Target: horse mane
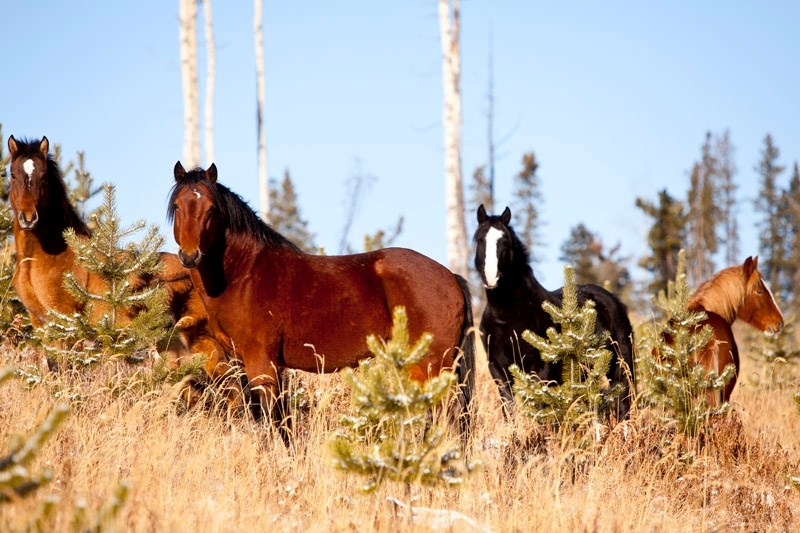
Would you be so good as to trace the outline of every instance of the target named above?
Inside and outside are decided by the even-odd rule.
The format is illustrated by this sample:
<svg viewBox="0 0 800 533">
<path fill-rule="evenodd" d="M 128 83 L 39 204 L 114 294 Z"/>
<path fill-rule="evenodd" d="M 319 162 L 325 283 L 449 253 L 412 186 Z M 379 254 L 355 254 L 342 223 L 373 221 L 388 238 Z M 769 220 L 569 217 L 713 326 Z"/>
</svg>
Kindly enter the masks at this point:
<svg viewBox="0 0 800 533">
<path fill-rule="evenodd" d="M 708 311 L 717 314 L 730 323 L 736 319 L 739 309 L 743 303 L 746 295 L 746 287 L 741 265 L 726 268 L 701 284 L 689 299 L 688 308 L 693 311 L 700 310 Z"/>
<path fill-rule="evenodd" d="M 69 199 L 69 193 L 64 180 L 63 175 L 56 161 L 48 154 L 46 160 L 47 171 L 46 175 L 48 191 L 48 207 L 55 207 L 60 213 L 61 217 L 52 217 L 49 208 L 39 215 L 43 218 L 53 218 L 62 220 L 65 228 L 73 228 L 76 234 L 84 236 L 91 236 L 91 231 Z M 22 139 L 17 141 L 17 154 L 14 159 L 26 159 L 41 158 L 42 154 L 40 148 L 41 140 Z"/>
<path fill-rule="evenodd" d="M 269 248 L 289 248 L 299 252 L 299 248 L 288 239 L 273 229 L 260 218 L 243 198 L 220 183 L 212 183 L 207 180 L 205 171 L 199 167 L 187 172 L 184 178 L 173 186 L 169 199 L 167 216 L 170 222 L 174 219 L 176 198 L 186 187 L 197 184 L 204 184 L 211 193 L 213 202 L 218 208 L 228 230 L 235 234 L 252 237 L 259 243 Z"/>
</svg>

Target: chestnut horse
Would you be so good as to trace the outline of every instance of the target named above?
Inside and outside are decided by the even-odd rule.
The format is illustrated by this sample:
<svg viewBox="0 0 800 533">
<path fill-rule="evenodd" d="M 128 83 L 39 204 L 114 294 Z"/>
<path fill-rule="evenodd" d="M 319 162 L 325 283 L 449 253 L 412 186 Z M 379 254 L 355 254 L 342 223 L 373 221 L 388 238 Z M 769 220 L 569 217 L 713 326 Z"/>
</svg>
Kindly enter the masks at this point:
<svg viewBox="0 0 800 533">
<path fill-rule="evenodd" d="M 204 303 L 213 333 L 224 346 L 241 357 L 252 391 L 265 411 L 283 421 L 280 409 L 271 410 L 280 394 L 280 372 L 284 368 L 326 372 L 353 366 L 369 355 L 365 340 L 373 333 L 387 339 L 392 327 L 392 308 L 402 304 L 407 310 L 410 336 L 417 337 L 428 331 L 434 338 L 428 354 L 412 372 L 413 379 L 422 380 L 449 367 L 459 376 L 459 422 L 464 436 L 469 428 L 468 409 L 474 381 L 474 337 L 467 332 L 472 325 L 471 298 L 465 280 L 429 258 L 409 249 L 391 248 L 356 255 L 322 256 L 306 254 L 260 219 L 241 197 L 217 181 L 217 167 L 186 171 L 179 161 L 174 168 L 175 183 L 169 199 L 168 218 L 174 222 L 173 230 L 182 264 L 191 270 L 192 279 Z"/>
<path fill-rule="evenodd" d="M 8 140 L 11 168 L 9 197 L 13 213 L 13 229 L 16 252 L 16 266 L 12 284 L 28 312 L 33 327 L 41 327 L 47 320 L 48 311 L 70 314 L 82 311 L 81 305 L 63 286 L 64 273 L 71 272 L 91 292 L 98 293 L 105 290 L 105 282 L 96 275 L 80 267 L 64 238 L 64 230 L 71 229 L 79 236 L 90 238 L 91 232 L 70 202 L 62 174 L 57 164 L 49 155 L 49 142 L 47 137 L 34 141 L 18 141 L 11 135 Z M 161 272 L 152 279 L 138 278 L 130 280 L 134 288 L 153 282 L 162 282 L 167 289 L 169 308 L 174 320 L 178 322 L 183 340 L 192 353 L 204 353 L 208 355 L 205 368 L 209 376 L 219 379 L 231 371 L 224 351 L 207 329 L 205 310 L 192 284 L 188 271 L 182 267 L 174 254 L 161 254 Z M 103 311 L 100 305 L 92 311 L 97 319 Z M 181 348 L 173 345 L 169 349 L 180 354 Z M 123 322 L 133 317 L 129 314 L 122 317 Z"/>
<path fill-rule="evenodd" d="M 707 324 L 712 330 L 712 337 L 704 349 L 692 356 L 693 364 L 701 364 L 708 369 L 721 373 L 728 364 L 734 364 L 736 371 L 732 378 L 719 393 L 709 395 L 709 405 L 716 406 L 729 401 L 737 380 L 740 365 L 739 354 L 731 326 L 738 318 L 758 330 L 770 334 L 777 334 L 783 329 L 783 316 L 769 288 L 766 284 L 757 268 L 758 258 L 748 257 L 742 265 L 734 266 L 724 269 L 700 285 L 690 299 L 688 305 L 689 311 L 704 311 L 708 317 L 698 325 L 698 329 Z"/>
</svg>

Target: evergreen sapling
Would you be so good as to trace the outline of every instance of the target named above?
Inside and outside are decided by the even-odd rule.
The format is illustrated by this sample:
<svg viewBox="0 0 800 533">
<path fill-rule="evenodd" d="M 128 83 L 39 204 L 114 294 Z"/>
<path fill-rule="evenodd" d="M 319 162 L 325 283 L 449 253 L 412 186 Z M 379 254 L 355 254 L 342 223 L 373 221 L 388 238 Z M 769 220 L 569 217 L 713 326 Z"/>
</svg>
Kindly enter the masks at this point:
<svg viewBox="0 0 800 533">
<path fill-rule="evenodd" d="M 337 469 L 365 476 L 368 480 L 361 490 L 372 491 L 387 479 L 405 483 L 407 488 L 411 483 L 456 485 L 462 482 L 464 473 L 473 467 L 463 463 L 459 444 L 447 441 L 446 417 L 440 415 L 457 381 L 455 374 L 449 371 L 442 371 L 439 375 L 420 382 L 411 378 L 410 370 L 426 355 L 433 337 L 426 333 L 414 345 L 410 344 L 405 307 L 395 307 L 391 339 L 383 341 L 372 335 L 366 340 L 373 357 L 360 362 L 358 369 L 344 369 L 341 375 L 352 391 L 352 404 L 356 415 L 342 417 L 342 426 L 334 435 L 331 441 L 333 464 Z"/>
<path fill-rule="evenodd" d="M 65 231 L 65 239 L 74 252 L 77 264 L 87 272 L 98 276 L 103 282 L 103 291 L 92 292 L 73 272 L 65 274 L 64 285 L 80 304 L 82 311 L 69 315 L 50 311 L 51 320 L 41 330 L 39 334 L 48 353 L 64 360 L 85 364 L 95 362 L 103 355 L 123 355 L 134 361 L 140 360 L 138 353 L 153 346 L 165 336 L 168 320 L 165 289 L 151 282 L 160 265 L 159 249 L 164 244 L 156 226 L 150 226 L 140 243 L 131 241 L 131 237 L 146 226 L 142 220 L 126 228 L 121 227 L 115 201 L 115 189 L 112 185 L 104 184 L 104 203 L 91 217 L 96 229 L 89 239 L 78 236 L 71 230 Z"/>
<path fill-rule="evenodd" d="M 593 301 L 587 300 L 579 306 L 574 271 L 568 265 L 564 271 L 563 301 L 560 307 L 549 302 L 543 303 L 543 310 L 551 316 L 555 326 L 547 329 L 545 338 L 527 330 L 522 333 L 522 338 L 537 349 L 545 363 L 562 364 L 561 383 L 543 382 L 534 375 L 528 375 L 515 365 L 509 367 L 514 379 L 513 390 L 523 408 L 523 412 L 541 424 L 555 424 L 570 430 L 577 430 L 589 421 L 594 428 L 624 391 L 621 384 L 610 385 L 607 375 L 613 353 L 605 346 L 609 337 L 608 332 L 596 328 L 597 312 Z"/>
<path fill-rule="evenodd" d="M 648 375 L 649 390 L 647 396 L 651 403 L 661 408 L 665 422 L 675 423 L 679 432 L 693 437 L 703 431 L 706 421 L 712 416 L 726 413 L 730 407 L 727 402 L 715 408 L 708 405 L 707 396 L 721 390 L 735 373 L 735 366 L 729 363 L 720 374 L 692 361 L 693 354 L 703 349 L 711 339 L 712 331 L 709 326 L 698 327 L 707 316 L 703 311 L 692 312 L 687 309 L 690 296 L 687 280 L 685 252 L 681 250 L 678 257 L 677 274 L 675 280 L 670 280 L 666 292 L 660 291 L 657 297 L 657 304 L 663 313 L 662 320 L 655 327 L 653 356 L 644 367 Z"/>
</svg>

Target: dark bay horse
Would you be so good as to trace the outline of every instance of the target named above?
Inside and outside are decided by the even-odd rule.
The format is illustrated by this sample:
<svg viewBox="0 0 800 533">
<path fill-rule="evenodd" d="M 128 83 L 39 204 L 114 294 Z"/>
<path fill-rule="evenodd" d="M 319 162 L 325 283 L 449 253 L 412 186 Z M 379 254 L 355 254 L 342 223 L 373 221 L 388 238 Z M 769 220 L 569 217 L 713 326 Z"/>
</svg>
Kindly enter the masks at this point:
<svg viewBox="0 0 800 533">
<path fill-rule="evenodd" d="M 511 211 L 507 206 L 500 216 L 488 216 L 482 204 L 477 211 L 478 227 L 475 234 L 476 252 L 475 265 L 486 290 L 487 304 L 481 319 L 480 328 L 489 363 L 489 369 L 497 384 L 507 417 L 515 401 L 511 386 L 513 379 L 507 368 L 514 363 L 528 373 L 535 373 L 543 381 L 561 382 L 561 364 L 544 363 L 538 350 L 521 338 L 522 331 L 529 330 L 545 338 L 547 329 L 555 324 L 541 306 L 545 302 L 561 305 L 562 291 L 547 291 L 536 279 L 530 266 L 528 251 L 511 226 Z M 577 285 L 579 305 L 590 299 L 596 303 L 597 327 L 608 332 L 610 337 L 607 347 L 616 357 L 612 358 L 608 374 L 609 382 L 623 384 L 624 390 L 616 406 L 615 413 L 618 420 L 624 419 L 631 407 L 634 372 L 632 329 L 625 306 L 616 296 L 596 285 Z"/>
<path fill-rule="evenodd" d="M 459 378 L 459 416 L 462 432 L 469 429 L 468 409 L 474 381 L 474 337 L 467 332 L 472 325 L 471 299 L 466 281 L 433 260 L 409 249 L 391 248 L 356 255 L 322 256 L 306 254 L 262 221 L 239 195 L 217 182 L 217 167 L 186 171 L 179 161 L 174 168 L 175 183 L 170 195 L 168 212 L 183 265 L 191 269 L 192 278 L 203 300 L 213 332 L 228 350 L 240 356 L 253 393 L 265 410 L 282 419 L 282 415 L 273 406 L 280 393 L 280 372 L 284 367 L 322 373 L 356 365 L 369 355 L 365 340 L 370 333 L 386 338 L 391 332 L 393 307 L 405 305 L 412 339 L 427 331 L 434 336 L 428 355 L 412 373 L 413 378 L 421 381 L 443 369 L 454 369 Z"/>
<path fill-rule="evenodd" d="M 708 317 L 698 325 L 698 329 L 707 324 L 712 330 L 712 337 L 704 349 L 692 356 L 692 361 L 720 374 L 729 363 L 735 365 L 736 371 L 733 377 L 720 392 L 708 395 L 710 406 L 718 406 L 729 400 L 736 384 L 740 365 L 739 354 L 732 329 L 733 322 L 740 319 L 757 330 L 771 334 L 777 334 L 782 330 L 784 322 L 782 314 L 769 288 L 766 284 L 757 268 L 758 258 L 748 257 L 743 264 L 724 269 L 700 285 L 689 300 L 688 309 L 692 311 L 704 311 Z"/>
<path fill-rule="evenodd" d="M 9 197 L 13 212 L 13 229 L 16 252 L 16 265 L 13 281 L 13 286 L 27 310 L 34 327 L 41 327 L 47 320 L 48 310 L 68 314 L 82 311 L 81 305 L 63 286 L 64 273 L 71 272 L 90 292 L 99 293 L 105 290 L 105 282 L 96 275 L 82 268 L 64 239 L 64 231 L 71 228 L 79 236 L 90 238 L 91 232 L 70 201 L 65 183 L 58 165 L 49 155 L 49 142 L 47 137 L 33 141 L 17 140 L 11 135 L 8 142 L 11 165 Z M 161 272 L 151 279 L 137 278 L 130 280 L 134 288 L 155 282 L 162 282 L 167 289 L 170 311 L 175 322 L 184 317 L 181 330 L 183 339 L 191 353 L 204 353 L 208 355 L 206 369 L 211 377 L 221 377 L 229 371 L 225 353 L 207 330 L 205 310 L 192 284 L 188 271 L 181 266 L 175 254 L 161 254 Z M 95 306 L 93 312 L 96 319 L 105 311 L 101 306 Z M 132 318 L 133 310 L 121 318 L 124 323 Z M 171 349 L 181 352 L 174 344 Z"/>
</svg>

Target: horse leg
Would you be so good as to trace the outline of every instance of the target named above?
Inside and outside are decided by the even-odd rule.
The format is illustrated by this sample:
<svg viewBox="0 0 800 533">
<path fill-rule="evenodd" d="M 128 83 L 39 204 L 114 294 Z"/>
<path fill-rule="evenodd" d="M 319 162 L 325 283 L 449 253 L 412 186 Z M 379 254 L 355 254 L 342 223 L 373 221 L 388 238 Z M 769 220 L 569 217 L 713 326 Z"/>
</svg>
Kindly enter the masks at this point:
<svg viewBox="0 0 800 533">
<path fill-rule="evenodd" d="M 228 414 L 241 415 L 245 410 L 245 388 L 242 384 L 240 366 L 235 362 L 230 361 L 221 345 L 214 338 L 204 335 L 192 343 L 192 353 L 202 353 L 206 354 L 204 369 L 214 385 L 222 391 L 222 395 L 226 402 Z"/>
<path fill-rule="evenodd" d="M 245 359 L 245 370 L 250 382 L 250 390 L 256 401 L 256 406 L 260 411 L 261 415 L 271 418 L 276 425 L 284 444 L 290 447 L 292 434 L 290 421 L 286 414 L 286 401 L 282 398 L 280 374 L 276 362 L 268 357 L 262 357 L 255 361 Z M 279 353 L 276 351 L 267 351 L 267 353 Z"/>
<path fill-rule="evenodd" d="M 514 404 L 514 395 L 511 387 L 512 379 L 508 369 L 511 363 L 505 355 L 501 347 L 496 345 L 492 345 L 493 338 L 489 337 L 484 347 L 485 347 L 488 358 L 488 364 L 490 373 L 496 384 L 500 395 L 503 413 L 506 420 L 510 419 L 513 412 Z"/>
</svg>

